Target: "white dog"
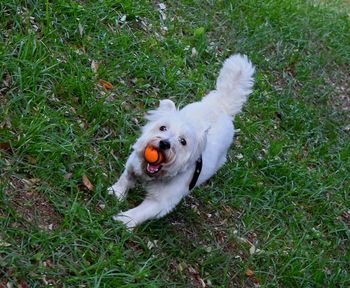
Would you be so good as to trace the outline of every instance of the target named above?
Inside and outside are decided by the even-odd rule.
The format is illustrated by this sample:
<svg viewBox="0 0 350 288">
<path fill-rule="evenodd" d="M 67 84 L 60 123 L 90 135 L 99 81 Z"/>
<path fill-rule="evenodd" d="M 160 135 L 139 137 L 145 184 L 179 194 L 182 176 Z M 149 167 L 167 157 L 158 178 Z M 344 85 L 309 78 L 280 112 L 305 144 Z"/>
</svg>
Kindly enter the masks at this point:
<svg viewBox="0 0 350 288">
<path fill-rule="evenodd" d="M 162 100 L 156 110 L 149 111 L 145 118 L 148 122 L 142 129 L 142 135 L 133 146 L 133 151 L 127 161 L 125 169 L 117 183 L 108 189 L 109 194 L 114 194 L 118 199 L 122 200 L 126 197 L 128 189 L 133 187 L 136 181 L 142 184 L 147 193 L 145 200 L 138 206 L 125 212 L 120 213 L 113 217 L 114 220 L 123 222 L 129 229 L 149 219 L 162 217 L 171 211 L 192 188 L 201 184 L 207 180 L 225 163 L 227 151 L 233 140 L 234 131 L 233 116 L 240 112 L 249 95 L 252 91 L 254 68 L 250 61 L 244 56 L 236 54 L 228 58 L 224 63 L 216 83 L 216 90 L 212 91 L 199 102 L 192 103 L 179 110 L 171 100 Z M 145 149 L 150 146 L 154 148 L 158 156 L 157 161 L 150 163 L 146 160 Z"/>
</svg>

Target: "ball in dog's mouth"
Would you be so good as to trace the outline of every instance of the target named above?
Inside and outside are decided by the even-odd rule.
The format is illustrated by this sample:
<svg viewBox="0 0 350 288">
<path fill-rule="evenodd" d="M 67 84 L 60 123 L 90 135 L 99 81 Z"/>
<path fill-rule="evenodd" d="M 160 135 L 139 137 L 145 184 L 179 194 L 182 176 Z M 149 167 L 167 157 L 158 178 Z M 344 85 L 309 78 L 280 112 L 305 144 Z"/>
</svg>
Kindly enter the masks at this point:
<svg viewBox="0 0 350 288">
<path fill-rule="evenodd" d="M 148 145 L 145 149 L 144 153 L 144 157 L 147 163 L 146 168 L 146 169 L 147 174 L 153 175 L 159 172 L 162 167 L 162 164 L 165 160 L 164 154 L 155 147 L 150 145 Z"/>
</svg>

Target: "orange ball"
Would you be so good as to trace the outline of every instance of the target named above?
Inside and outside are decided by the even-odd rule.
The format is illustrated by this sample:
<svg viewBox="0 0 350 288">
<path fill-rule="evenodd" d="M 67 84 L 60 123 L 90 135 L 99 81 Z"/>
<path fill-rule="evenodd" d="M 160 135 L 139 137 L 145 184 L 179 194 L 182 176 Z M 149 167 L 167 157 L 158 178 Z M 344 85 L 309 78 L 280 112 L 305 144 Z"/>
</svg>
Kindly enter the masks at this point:
<svg viewBox="0 0 350 288">
<path fill-rule="evenodd" d="M 147 162 L 152 163 L 160 162 L 163 161 L 164 157 L 163 157 L 162 153 L 160 153 L 157 149 L 152 146 L 147 146 L 144 152 L 144 156 Z"/>
</svg>

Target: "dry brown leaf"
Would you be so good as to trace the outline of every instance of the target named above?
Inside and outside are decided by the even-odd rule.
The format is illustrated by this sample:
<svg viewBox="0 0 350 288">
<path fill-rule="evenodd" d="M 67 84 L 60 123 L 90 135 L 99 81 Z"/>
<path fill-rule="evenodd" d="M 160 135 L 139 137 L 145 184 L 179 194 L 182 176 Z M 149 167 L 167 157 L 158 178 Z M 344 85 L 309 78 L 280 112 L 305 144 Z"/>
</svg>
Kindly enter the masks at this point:
<svg viewBox="0 0 350 288">
<path fill-rule="evenodd" d="M 88 190 L 92 191 L 94 188 L 94 187 L 88 178 L 85 174 L 83 174 L 82 179 L 84 185 Z"/>
<path fill-rule="evenodd" d="M 18 283 L 17 287 L 20 288 L 29 288 L 29 285 L 23 280 L 19 283 Z"/>
<path fill-rule="evenodd" d="M 0 150 L 7 151 L 7 152 L 12 150 L 11 147 L 11 145 L 7 142 L 0 142 Z"/>
<path fill-rule="evenodd" d="M 34 185 L 40 182 L 42 180 L 38 178 L 32 178 L 28 180 L 30 183 Z"/>
<path fill-rule="evenodd" d="M 199 272 L 194 269 L 193 267 L 189 266 L 188 269 L 188 271 L 190 275 L 194 281 L 196 287 L 200 287 L 204 288 L 207 287 L 207 286 L 204 281 L 200 276 Z"/>
<path fill-rule="evenodd" d="M 245 274 L 247 275 L 245 276 L 251 277 L 255 274 L 254 273 L 251 269 L 247 268 Z"/>
<path fill-rule="evenodd" d="M 100 79 L 99 82 L 100 85 L 107 90 L 109 90 L 113 88 L 113 85 L 109 82 L 102 79 Z"/>
</svg>

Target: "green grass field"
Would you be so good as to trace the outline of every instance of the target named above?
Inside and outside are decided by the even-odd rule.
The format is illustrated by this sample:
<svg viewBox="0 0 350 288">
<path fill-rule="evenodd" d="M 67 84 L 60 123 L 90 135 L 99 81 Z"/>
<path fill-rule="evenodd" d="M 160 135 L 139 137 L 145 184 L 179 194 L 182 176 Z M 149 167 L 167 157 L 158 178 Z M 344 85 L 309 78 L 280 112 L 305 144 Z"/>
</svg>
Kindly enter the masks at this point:
<svg viewBox="0 0 350 288">
<path fill-rule="evenodd" d="M 276 1 L 168 1 L 161 11 L 157 1 L 89 1 L 9 0 L 0 2 L 0 229 L 0 287 L 211 287 L 348 287 L 350 266 L 350 187 L 350 8 L 346 2 Z M 218 71 L 224 59 L 234 53 L 246 53 L 256 66 L 256 85 L 244 111 L 236 119 L 236 128 L 240 129 L 230 150 L 227 164 L 204 186 L 196 189 L 172 213 L 160 220 L 148 222 L 131 232 L 111 220 L 112 215 L 142 200 L 142 191 L 136 188 L 125 203 L 119 203 L 105 191 L 117 178 L 143 123 L 142 115 L 164 98 L 170 98 L 181 106 L 199 99 L 214 86 Z"/>
</svg>

